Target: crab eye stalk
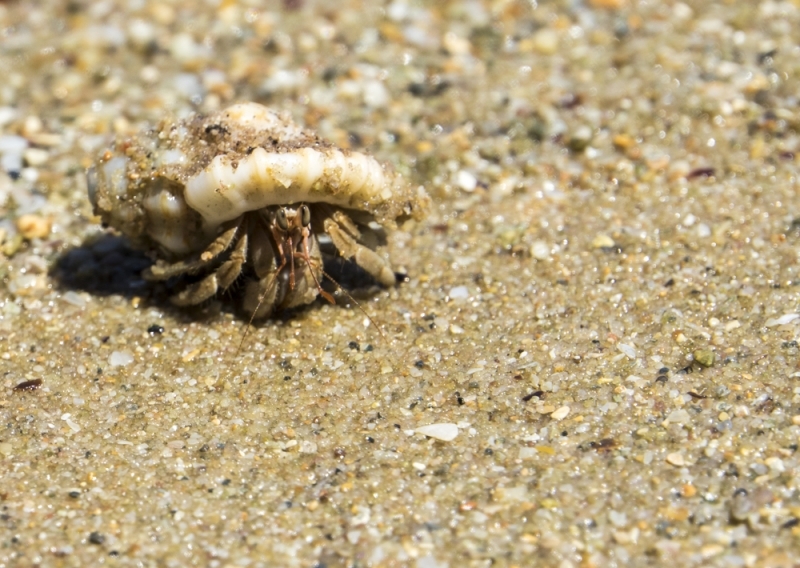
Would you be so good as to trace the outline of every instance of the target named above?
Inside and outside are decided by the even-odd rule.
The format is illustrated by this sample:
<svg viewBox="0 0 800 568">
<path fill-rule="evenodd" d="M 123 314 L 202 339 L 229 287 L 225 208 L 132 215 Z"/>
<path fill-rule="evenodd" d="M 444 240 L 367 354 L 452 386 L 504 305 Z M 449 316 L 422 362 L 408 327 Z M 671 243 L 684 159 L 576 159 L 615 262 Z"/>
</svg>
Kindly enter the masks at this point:
<svg viewBox="0 0 800 568">
<path fill-rule="evenodd" d="M 302 205 L 300 208 L 301 223 L 303 227 L 308 227 L 311 222 L 311 215 L 309 207 L 306 205 Z"/>
<path fill-rule="evenodd" d="M 276 222 L 281 230 L 285 231 L 289 231 L 289 226 L 287 217 L 285 209 L 282 208 L 277 211 L 276 216 Z"/>
</svg>

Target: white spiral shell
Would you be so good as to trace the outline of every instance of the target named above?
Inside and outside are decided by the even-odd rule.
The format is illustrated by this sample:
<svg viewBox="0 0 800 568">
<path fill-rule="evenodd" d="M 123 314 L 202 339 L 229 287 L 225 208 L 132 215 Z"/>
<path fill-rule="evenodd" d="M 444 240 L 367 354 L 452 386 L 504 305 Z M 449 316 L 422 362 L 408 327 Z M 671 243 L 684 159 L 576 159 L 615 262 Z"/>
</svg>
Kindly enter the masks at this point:
<svg viewBox="0 0 800 568">
<path fill-rule="evenodd" d="M 393 226 L 398 219 L 406 217 L 421 218 L 430 201 L 423 188 L 411 188 L 396 174 L 366 154 L 337 148 L 282 116 L 256 103 L 243 103 L 209 115 L 196 115 L 180 121 L 163 121 L 157 128 L 117 142 L 111 150 L 105 152 L 87 174 L 90 200 L 104 223 L 119 230 L 142 248 L 156 249 L 165 258 L 176 258 L 202 250 L 217 236 L 222 225 L 247 213 L 272 206 L 322 203 L 367 213 L 383 226 Z"/>
</svg>

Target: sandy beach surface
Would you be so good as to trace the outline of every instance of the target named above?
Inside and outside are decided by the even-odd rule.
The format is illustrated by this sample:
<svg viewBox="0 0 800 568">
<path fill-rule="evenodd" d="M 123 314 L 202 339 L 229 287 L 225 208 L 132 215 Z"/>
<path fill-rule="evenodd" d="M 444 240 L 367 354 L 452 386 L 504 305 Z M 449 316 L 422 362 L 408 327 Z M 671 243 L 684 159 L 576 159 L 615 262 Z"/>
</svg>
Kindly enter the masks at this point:
<svg viewBox="0 0 800 568">
<path fill-rule="evenodd" d="M 0 1 L 0 567 L 55 566 L 272 567 L 705 566 L 787 568 L 800 563 L 799 167 L 800 163 L 800 2 L 579 0 L 331 2 L 326 1 Z M 87 196 L 85 171 L 111 139 L 150 127 L 165 117 L 210 111 L 251 100 L 283 111 L 340 147 L 366 150 L 430 193 L 434 206 L 425 221 L 405 223 L 389 235 L 392 262 L 408 281 L 386 290 L 342 270 L 340 278 L 352 291 L 248 327 L 234 291 L 188 311 L 169 305 L 169 287 L 141 279 L 149 258 L 97 223 Z"/>
</svg>

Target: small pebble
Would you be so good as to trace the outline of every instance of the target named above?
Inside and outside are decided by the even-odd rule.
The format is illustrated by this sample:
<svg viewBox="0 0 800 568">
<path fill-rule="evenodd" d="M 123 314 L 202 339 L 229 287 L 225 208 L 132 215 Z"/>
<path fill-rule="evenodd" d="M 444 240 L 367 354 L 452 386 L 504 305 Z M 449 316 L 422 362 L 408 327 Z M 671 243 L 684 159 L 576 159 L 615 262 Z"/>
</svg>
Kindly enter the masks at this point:
<svg viewBox="0 0 800 568">
<path fill-rule="evenodd" d="M 608 248 L 615 246 L 615 242 L 610 236 L 603 234 L 599 234 L 592 240 L 591 246 L 593 249 Z"/>
<path fill-rule="evenodd" d="M 51 220 L 43 216 L 32 214 L 27 214 L 19 217 L 16 222 L 17 229 L 24 239 L 30 240 L 34 239 L 47 237 L 50 233 L 52 224 Z"/>
<path fill-rule="evenodd" d="M 9 123 L 16 118 L 17 114 L 18 114 L 16 109 L 12 107 L 8 106 L 0 106 L 0 126 L 3 126 Z"/>
<path fill-rule="evenodd" d="M 591 142 L 593 133 L 591 128 L 587 126 L 579 126 L 569 138 L 568 143 L 568 148 L 574 152 L 583 152 L 588 147 Z"/>
<path fill-rule="evenodd" d="M 0 169 L 6 172 L 14 178 L 18 178 L 22 169 L 23 162 L 22 157 L 22 153 L 4 153 L 0 155 Z"/>
<path fill-rule="evenodd" d="M 668 414 L 667 421 L 670 423 L 681 424 L 685 424 L 691 422 L 691 417 L 689 413 L 684 409 L 678 409 Z"/>
<path fill-rule="evenodd" d="M 383 83 L 377 80 L 371 80 L 364 83 L 363 88 L 363 100 L 365 105 L 371 108 L 381 108 L 387 106 L 391 99 L 389 93 Z"/>
<path fill-rule="evenodd" d="M 622 528 L 627 525 L 628 521 L 626 513 L 613 510 L 609 510 L 608 515 L 609 520 L 616 528 Z"/>
<path fill-rule="evenodd" d="M 477 180 L 475 176 L 471 173 L 465 170 L 460 170 L 456 175 L 455 181 L 457 186 L 462 190 L 468 192 L 472 192 L 476 189 L 477 185 Z"/>
<path fill-rule="evenodd" d="M 538 240 L 532 244 L 531 249 L 531 254 L 535 259 L 540 260 L 547 260 L 550 256 L 550 248 L 546 242 Z"/>
<path fill-rule="evenodd" d="M 714 365 L 715 359 L 715 354 L 713 351 L 704 349 L 694 351 L 693 356 L 695 361 L 701 365 L 705 367 L 710 367 Z"/>
<path fill-rule="evenodd" d="M 554 29 L 544 28 L 536 32 L 533 37 L 533 48 L 539 53 L 543 55 L 552 55 L 557 52 L 559 43 L 559 38 L 558 34 Z"/>
<path fill-rule="evenodd" d="M 704 558 L 710 558 L 719 554 L 725 551 L 725 547 L 720 544 L 716 544 L 712 543 L 704 546 L 700 549 L 700 555 Z"/>
<path fill-rule="evenodd" d="M 773 327 L 788 324 L 799 318 L 800 318 L 800 314 L 796 313 L 788 313 L 776 318 L 772 318 L 768 319 L 765 323 L 765 327 Z"/>
<path fill-rule="evenodd" d="M 113 367 L 121 366 L 125 366 L 133 362 L 134 358 L 132 354 L 128 352 L 124 351 L 113 351 L 109 357 L 109 364 Z"/>
<path fill-rule="evenodd" d="M 564 405 L 553 412 L 551 415 L 552 418 L 557 421 L 564 419 L 570 412 L 570 406 Z"/>
<path fill-rule="evenodd" d="M 23 137 L 15 135 L 0 135 L 0 154 L 14 154 L 21 155 L 28 146 L 28 141 Z"/>
<path fill-rule="evenodd" d="M 23 156 L 24 162 L 31 167 L 38 167 L 44 165 L 49 159 L 49 151 L 39 148 L 29 148 L 24 151 Z"/>
<path fill-rule="evenodd" d="M 677 467 L 681 467 L 685 465 L 685 460 L 682 454 L 675 452 L 676 453 L 671 453 L 666 456 L 666 460 L 668 463 Z"/>
<path fill-rule="evenodd" d="M 436 423 L 414 429 L 417 434 L 421 434 L 442 441 L 448 442 L 454 440 L 457 436 L 459 432 L 457 425 L 452 423 Z"/>
<path fill-rule="evenodd" d="M 636 349 L 628 344 L 623 343 L 619 343 L 617 346 L 618 350 L 624 354 L 631 359 L 635 359 L 637 355 Z"/>
<path fill-rule="evenodd" d="M 612 139 L 612 143 L 617 149 L 622 150 L 626 150 L 636 145 L 636 140 L 631 136 L 627 134 L 616 134 Z"/>
<path fill-rule="evenodd" d="M 448 296 L 452 299 L 465 299 L 469 297 L 469 289 L 465 286 L 457 286 L 450 289 Z"/>
<path fill-rule="evenodd" d="M 74 291 L 67 291 L 62 297 L 63 300 L 68 303 L 77 307 L 85 307 L 86 301 L 83 296 Z"/>
<path fill-rule="evenodd" d="M 737 490 L 734 494 L 730 502 L 729 510 L 731 519 L 740 522 L 747 520 L 748 517 L 755 509 L 753 501 L 749 496 L 747 491 L 743 490 Z"/>
</svg>

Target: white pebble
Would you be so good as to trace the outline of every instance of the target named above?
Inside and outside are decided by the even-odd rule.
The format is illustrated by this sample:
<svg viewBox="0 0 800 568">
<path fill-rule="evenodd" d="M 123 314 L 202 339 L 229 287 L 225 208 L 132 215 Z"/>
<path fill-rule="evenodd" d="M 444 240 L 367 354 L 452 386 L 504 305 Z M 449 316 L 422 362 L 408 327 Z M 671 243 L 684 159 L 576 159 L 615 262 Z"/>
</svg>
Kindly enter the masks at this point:
<svg viewBox="0 0 800 568">
<path fill-rule="evenodd" d="M 784 463 L 780 458 L 776 457 L 770 457 L 765 460 L 765 463 L 770 469 L 773 474 L 777 474 L 784 473 L 786 470 Z"/>
<path fill-rule="evenodd" d="M 371 108 L 381 108 L 387 106 L 390 100 L 389 94 L 383 83 L 377 80 L 371 80 L 365 82 L 363 86 L 363 100 L 365 105 Z"/>
<path fill-rule="evenodd" d="M 133 362 L 134 358 L 132 354 L 126 351 L 115 351 L 110 354 L 109 360 L 109 364 L 113 367 L 121 366 L 125 366 Z"/>
<path fill-rule="evenodd" d="M 172 57 L 180 62 L 185 62 L 190 61 L 198 57 L 201 51 L 201 49 L 189 33 L 182 33 L 174 36 L 173 37 L 169 47 Z"/>
<path fill-rule="evenodd" d="M 415 429 L 415 432 L 442 441 L 451 441 L 456 438 L 459 432 L 457 425 L 452 423 L 438 423 L 424 426 Z"/>
<path fill-rule="evenodd" d="M 667 421 L 671 423 L 681 424 L 685 424 L 691 422 L 691 417 L 688 412 L 684 409 L 677 409 L 670 413 L 667 418 Z"/>
<path fill-rule="evenodd" d="M 422 556 L 416 559 L 416 568 L 446 568 L 448 565 L 445 563 L 441 563 L 435 559 L 432 555 Z"/>
<path fill-rule="evenodd" d="M 688 20 L 693 17 L 694 13 L 691 7 L 686 4 L 682 2 L 677 2 L 672 8 L 672 13 L 675 19 L 680 20 Z"/>
<path fill-rule="evenodd" d="M 17 154 L 21 154 L 28 146 L 28 141 L 23 137 L 15 135 L 0 135 L 0 154 L 10 153 Z"/>
<path fill-rule="evenodd" d="M 204 92 L 204 89 L 197 75 L 190 73 L 178 73 L 173 80 L 173 84 L 176 91 L 188 98 L 202 96 Z"/>
<path fill-rule="evenodd" d="M 133 19 L 128 26 L 128 38 L 133 45 L 141 49 L 147 48 L 156 38 L 156 28 L 150 23 L 141 19 Z"/>
<path fill-rule="evenodd" d="M 0 126 L 4 126 L 14 120 L 18 114 L 16 109 L 12 107 L 6 106 L 0 106 Z"/>
<path fill-rule="evenodd" d="M 628 522 L 626 513 L 622 512 L 618 512 L 614 510 L 610 510 L 608 514 L 609 521 L 617 528 L 621 528 L 627 525 Z"/>
<path fill-rule="evenodd" d="M 304 83 L 306 76 L 301 73 L 282 69 L 278 69 L 264 80 L 261 86 L 262 90 L 267 93 L 272 93 L 291 90 L 299 87 Z"/>
<path fill-rule="evenodd" d="M 790 314 L 785 314 L 777 318 L 769 318 L 765 324 L 766 327 L 773 327 L 790 323 L 799 318 L 800 318 L 800 314 L 794 313 L 788 313 Z"/>
<path fill-rule="evenodd" d="M 67 291 L 61 298 L 68 303 L 77 307 L 85 307 L 86 301 L 83 296 L 73 291 Z"/>
<path fill-rule="evenodd" d="M 559 41 L 558 33 L 554 29 L 544 28 L 536 32 L 533 36 L 533 45 L 537 52 L 544 55 L 554 55 L 558 49 Z"/>
<path fill-rule="evenodd" d="M 305 440 L 300 443 L 299 452 L 305 454 L 315 454 L 317 451 L 317 445 L 314 441 Z"/>
<path fill-rule="evenodd" d="M 450 289 L 448 296 L 452 299 L 465 299 L 469 297 L 469 289 L 465 286 L 457 286 Z"/>
<path fill-rule="evenodd" d="M 456 185 L 462 190 L 467 192 L 471 192 L 475 190 L 477 186 L 477 180 L 475 176 L 471 173 L 465 170 L 460 170 L 456 175 Z"/>
<path fill-rule="evenodd" d="M 78 432 L 81 429 L 79 425 L 71 419 L 71 413 L 66 413 L 61 416 L 62 420 L 66 422 L 67 426 L 74 432 Z"/>
<path fill-rule="evenodd" d="M 550 248 L 545 241 L 538 240 L 532 243 L 531 252 L 532 256 L 538 260 L 547 260 L 550 256 Z"/>
<path fill-rule="evenodd" d="M 37 167 L 45 164 L 49 159 L 49 151 L 39 148 L 28 148 L 23 152 L 23 157 L 26 164 L 31 167 Z"/>
<path fill-rule="evenodd" d="M 570 406 L 565 405 L 552 412 L 551 417 L 556 421 L 564 419 L 570 412 Z"/>
<path fill-rule="evenodd" d="M 22 159 L 23 157 L 21 153 L 3 153 L 0 157 L 0 169 L 10 173 L 14 172 L 18 174 L 22 169 Z"/>
<path fill-rule="evenodd" d="M 635 359 L 637 355 L 636 349 L 628 344 L 620 343 L 617 347 L 619 351 L 620 351 L 624 354 L 631 359 Z"/>
</svg>

